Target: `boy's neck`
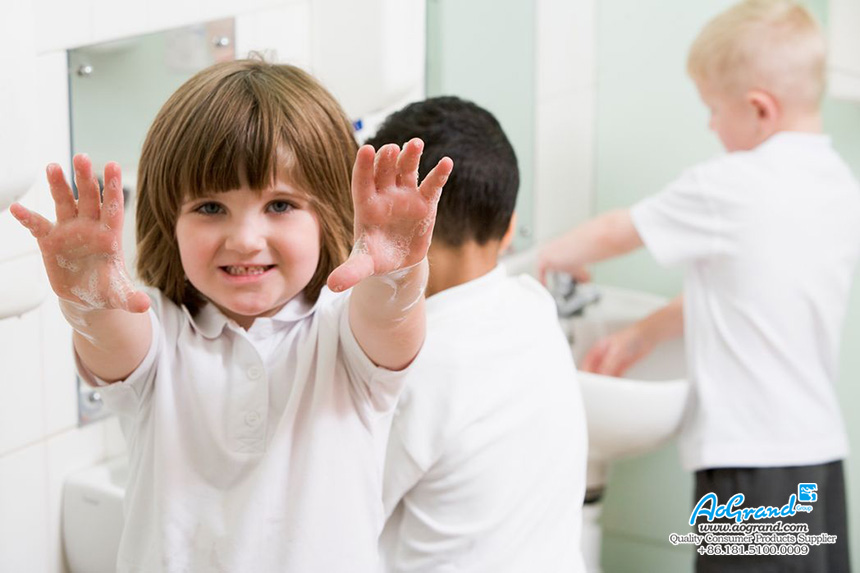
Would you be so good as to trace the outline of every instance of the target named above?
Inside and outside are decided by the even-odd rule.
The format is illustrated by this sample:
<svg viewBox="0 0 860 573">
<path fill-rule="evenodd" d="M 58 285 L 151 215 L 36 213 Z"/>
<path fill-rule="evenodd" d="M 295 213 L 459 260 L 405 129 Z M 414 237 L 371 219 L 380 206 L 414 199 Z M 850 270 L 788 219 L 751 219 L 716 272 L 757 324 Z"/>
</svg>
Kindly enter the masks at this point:
<svg viewBox="0 0 860 573">
<path fill-rule="evenodd" d="M 457 286 L 478 278 L 490 272 L 496 267 L 500 248 L 500 241 L 490 241 L 484 245 L 479 245 L 473 241 L 469 241 L 460 246 L 454 247 L 435 242 L 431 244 L 428 253 L 430 272 L 426 294 L 428 297 L 450 288 Z"/>
<path fill-rule="evenodd" d="M 780 123 L 777 132 L 795 132 L 821 134 L 823 131 L 822 121 L 820 112 L 797 113 L 792 115 L 786 115 Z"/>
</svg>

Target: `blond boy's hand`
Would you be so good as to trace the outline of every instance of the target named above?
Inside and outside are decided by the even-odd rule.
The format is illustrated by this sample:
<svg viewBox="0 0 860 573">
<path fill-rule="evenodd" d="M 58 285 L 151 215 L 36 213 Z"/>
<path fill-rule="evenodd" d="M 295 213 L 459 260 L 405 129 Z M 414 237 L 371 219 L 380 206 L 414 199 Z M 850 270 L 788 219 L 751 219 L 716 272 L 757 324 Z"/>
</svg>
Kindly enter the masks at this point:
<svg viewBox="0 0 860 573">
<path fill-rule="evenodd" d="M 333 271 L 328 278 L 328 286 L 335 291 L 347 290 L 368 276 L 385 274 L 415 265 L 423 260 L 429 247 L 435 222 L 437 204 L 444 185 L 453 168 L 452 160 L 444 157 L 418 185 L 418 168 L 424 142 L 416 138 L 408 142 L 402 150 L 395 144 L 384 145 L 377 153 L 368 144 L 359 149 L 353 171 L 352 191 L 355 208 L 355 245 L 349 259 Z"/>
<path fill-rule="evenodd" d="M 582 370 L 599 374 L 613 376 L 621 376 L 631 367 L 650 353 L 654 348 L 653 338 L 648 337 L 638 323 L 629 327 L 599 341 L 588 352 L 581 367 Z"/>
<path fill-rule="evenodd" d="M 565 264 L 562 252 L 563 246 L 555 243 L 550 243 L 539 250 L 538 259 L 538 277 L 541 283 L 546 287 L 548 283 L 548 275 L 551 273 L 561 273 L 569 275 L 576 281 L 580 283 L 591 282 L 591 275 L 589 271 L 585 266 L 571 265 Z"/>
<path fill-rule="evenodd" d="M 591 348 L 583 361 L 581 368 L 585 371 L 614 376 L 620 376 L 636 363 L 649 355 L 658 344 L 683 335 L 683 296 L 677 296 L 664 306 L 636 323 L 600 341 Z"/>
<path fill-rule="evenodd" d="M 57 221 L 53 223 L 19 204 L 10 206 L 11 213 L 37 239 L 51 286 L 60 299 L 74 305 L 80 310 L 119 309 L 137 313 L 146 312 L 151 302 L 146 294 L 135 289 L 126 271 L 122 251 L 121 241 L 123 218 L 123 202 L 120 167 L 115 163 L 109 163 L 105 168 L 105 182 L 104 201 L 100 200 L 99 184 L 93 172 L 91 161 L 84 155 L 78 154 L 73 161 L 79 197 L 76 201 L 59 165 L 52 164 L 47 167 L 47 177 L 55 204 Z"/>
<path fill-rule="evenodd" d="M 538 276 L 542 283 L 546 285 L 546 274 L 550 271 L 565 273 L 584 283 L 591 279 L 585 266 L 629 252 L 644 244 L 635 227 L 629 209 L 618 209 L 601 215 L 582 224 L 548 243 L 540 249 L 538 257 Z"/>
</svg>

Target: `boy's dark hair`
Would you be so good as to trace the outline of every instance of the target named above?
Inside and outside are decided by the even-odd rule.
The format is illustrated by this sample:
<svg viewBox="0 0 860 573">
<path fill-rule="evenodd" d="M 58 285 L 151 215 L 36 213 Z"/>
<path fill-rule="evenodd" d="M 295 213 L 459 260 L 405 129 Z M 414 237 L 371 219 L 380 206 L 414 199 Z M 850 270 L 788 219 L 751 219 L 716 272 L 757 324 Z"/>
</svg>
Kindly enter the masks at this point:
<svg viewBox="0 0 860 573">
<path fill-rule="evenodd" d="M 439 202 L 433 240 L 455 247 L 474 239 L 480 246 L 491 240 L 500 240 L 507 230 L 514 210 L 519 183 L 519 174 L 515 152 L 496 118 L 489 112 L 471 102 L 450 96 L 433 98 L 411 104 L 388 117 L 374 136 L 366 142 L 378 149 L 389 142 L 402 145 L 415 136 L 421 138 L 425 144 L 419 167 L 421 180 L 445 155 L 454 161 L 454 169 L 446 183 Z"/>
</svg>

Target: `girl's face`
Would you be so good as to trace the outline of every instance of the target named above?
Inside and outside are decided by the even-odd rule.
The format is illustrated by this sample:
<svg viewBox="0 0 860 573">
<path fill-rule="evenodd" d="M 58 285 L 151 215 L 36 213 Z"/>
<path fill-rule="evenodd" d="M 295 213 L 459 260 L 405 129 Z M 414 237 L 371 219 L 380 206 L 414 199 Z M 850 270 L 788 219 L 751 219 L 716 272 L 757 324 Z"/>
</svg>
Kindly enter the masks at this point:
<svg viewBox="0 0 860 573">
<path fill-rule="evenodd" d="M 225 314 L 244 328 L 249 328 L 256 317 L 272 316 L 308 285 L 316 270 L 320 254 L 320 227 L 309 197 L 280 176 L 273 186 L 259 194 L 246 187 L 187 201 L 182 205 L 175 229 L 183 268 L 190 283 Z"/>
</svg>

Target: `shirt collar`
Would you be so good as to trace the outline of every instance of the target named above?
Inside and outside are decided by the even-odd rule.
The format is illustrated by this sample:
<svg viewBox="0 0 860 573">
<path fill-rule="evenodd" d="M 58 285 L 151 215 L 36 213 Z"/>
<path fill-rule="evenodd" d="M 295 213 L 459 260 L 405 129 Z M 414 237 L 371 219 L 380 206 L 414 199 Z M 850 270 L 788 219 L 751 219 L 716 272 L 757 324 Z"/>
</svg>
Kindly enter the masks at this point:
<svg viewBox="0 0 860 573">
<path fill-rule="evenodd" d="M 427 298 L 426 307 L 428 313 L 444 306 L 449 306 L 453 304 L 457 304 L 461 301 L 473 302 L 476 296 L 482 297 L 486 295 L 486 289 L 504 280 L 507 275 L 506 267 L 502 264 L 498 264 L 495 268 L 487 273 L 479 277 L 456 286 L 446 289 Z"/>
<path fill-rule="evenodd" d="M 814 145 L 818 145 L 831 146 L 831 137 L 825 133 L 785 131 L 781 131 L 774 134 L 761 145 L 801 145 L 805 146 Z"/>
<path fill-rule="evenodd" d="M 311 315 L 321 303 L 332 298 L 337 295 L 324 286 L 316 302 L 311 304 L 302 293 L 289 301 L 274 316 L 258 318 L 257 320 L 271 320 L 276 328 L 286 326 L 299 321 Z M 206 303 L 199 311 L 196 316 L 192 316 L 189 310 L 183 304 L 182 309 L 194 329 L 206 338 L 213 339 L 220 336 L 225 326 L 229 325 L 238 330 L 243 330 L 231 319 L 226 316 L 213 303 Z"/>
</svg>

